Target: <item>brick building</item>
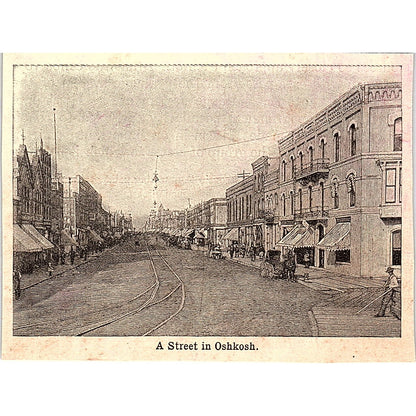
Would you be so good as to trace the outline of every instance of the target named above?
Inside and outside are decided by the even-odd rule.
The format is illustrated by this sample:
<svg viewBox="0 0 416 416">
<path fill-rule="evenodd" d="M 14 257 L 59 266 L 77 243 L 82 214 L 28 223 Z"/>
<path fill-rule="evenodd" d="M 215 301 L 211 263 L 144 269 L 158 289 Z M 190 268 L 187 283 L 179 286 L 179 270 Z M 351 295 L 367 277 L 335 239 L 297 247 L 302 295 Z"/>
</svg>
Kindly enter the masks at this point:
<svg viewBox="0 0 416 416">
<path fill-rule="evenodd" d="M 388 264 L 400 269 L 401 257 L 401 122 L 401 83 L 395 83 L 360 85 L 353 88 L 279 142 L 280 175 L 279 192 L 281 202 L 279 212 L 280 237 L 279 246 L 294 249 L 298 262 L 302 263 L 305 252 L 309 252 L 313 265 L 352 275 L 363 276 L 374 276 L 383 275 Z"/>
</svg>

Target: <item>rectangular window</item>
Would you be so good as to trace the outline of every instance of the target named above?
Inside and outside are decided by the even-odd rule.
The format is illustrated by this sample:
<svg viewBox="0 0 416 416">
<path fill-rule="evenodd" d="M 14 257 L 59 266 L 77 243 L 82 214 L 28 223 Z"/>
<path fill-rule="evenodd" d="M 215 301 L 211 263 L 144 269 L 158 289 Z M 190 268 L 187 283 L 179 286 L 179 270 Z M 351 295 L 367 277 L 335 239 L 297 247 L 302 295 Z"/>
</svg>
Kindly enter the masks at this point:
<svg viewBox="0 0 416 416">
<path fill-rule="evenodd" d="M 399 201 L 401 204 L 402 200 L 402 169 L 400 166 L 399 171 Z"/>
<path fill-rule="evenodd" d="M 386 173 L 385 194 L 385 202 L 388 203 L 395 203 L 396 201 L 396 169 L 386 169 Z"/>
<path fill-rule="evenodd" d="M 401 230 L 399 230 L 392 233 L 392 265 L 401 265 Z"/>
<path fill-rule="evenodd" d="M 350 263 L 350 250 L 339 250 L 335 251 L 335 259 L 336 263 Z"/>
</svg>

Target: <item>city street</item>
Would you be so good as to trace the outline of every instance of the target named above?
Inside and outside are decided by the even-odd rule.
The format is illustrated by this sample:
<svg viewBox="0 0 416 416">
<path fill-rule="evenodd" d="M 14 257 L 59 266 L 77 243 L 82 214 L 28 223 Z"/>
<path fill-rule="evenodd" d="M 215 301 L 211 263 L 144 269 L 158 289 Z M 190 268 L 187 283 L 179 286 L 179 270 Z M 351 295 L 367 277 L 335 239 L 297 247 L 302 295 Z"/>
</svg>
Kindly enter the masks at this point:
<svg viewBox="0 0 416 416">
<path fill-rule="evenodd" d="M 160 286 L 155 290 L 155 278 L 145 245 L 138 247 L 130 240 L 105 252 L 99 257 L 56 278 L 42 283 L 23 292 L 21 299 L 15 302 L 14 317 L 14 335 L 38 336 L 42 335 L 139 336 L 154 328 L 148 335 L 219 336 L 312 336 L 312 329 L 308 312 L 312 307 L 328 298 L 328 294 L 315 291 L 298 284 L 280 280 L 273 281 L 259 277 L 258 270 L 226 260 L 214 260 L 199 252 L 159 246 L 159 251 L 184 283 L 184 306 L 177 315 L 169 319 L 179 308 L 182 300 L 181 289 L 169 294 L 178 286 L 178 282 L 170 270 L 155 256 L 156 251 L 150 250 L 160 279 Z M 156 327 L 168 318 L 164 326 Z M 115 317 L 117 321 L 109 324 Z"/>
</svg>

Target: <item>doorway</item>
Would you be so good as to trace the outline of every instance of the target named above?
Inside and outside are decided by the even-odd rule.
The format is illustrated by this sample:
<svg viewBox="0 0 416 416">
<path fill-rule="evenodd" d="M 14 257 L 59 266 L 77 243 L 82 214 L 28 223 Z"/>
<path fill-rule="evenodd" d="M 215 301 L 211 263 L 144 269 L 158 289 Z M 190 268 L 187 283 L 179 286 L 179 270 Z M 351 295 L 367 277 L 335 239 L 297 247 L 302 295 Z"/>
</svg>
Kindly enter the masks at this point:
<svg viewBox="0 0 416 416">
<path fill-rule="evenodd" d="M 324 268 L 325 251 L 323 249 L 319 249 L 319 268 Z"/>
</svg>

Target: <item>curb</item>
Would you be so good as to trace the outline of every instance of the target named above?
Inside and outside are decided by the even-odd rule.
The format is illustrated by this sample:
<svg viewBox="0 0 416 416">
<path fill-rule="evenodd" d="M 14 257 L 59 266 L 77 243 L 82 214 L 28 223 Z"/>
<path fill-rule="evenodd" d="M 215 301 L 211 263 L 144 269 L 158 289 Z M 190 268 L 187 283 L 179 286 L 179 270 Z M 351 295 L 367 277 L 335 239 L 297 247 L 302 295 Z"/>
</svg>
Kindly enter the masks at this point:
<svg viewBox="0 0 416 416">
<path fill-rule="evenodd" d="M 85 261 L 67 269 L 61 271 L 57 273 L 50 277 L 48 277 L 39 281 L 29 285 L 23 288 L 21 288 L 21 291 L 23 291 L 33 287 L 46 281 L 54 279 L 54 278 L 62 275 L 65 273 L 75 269 L 83 265 L 88 263 L 93 260 L 101 256 L 93 257 L 91 256 L 90 258 Z"/>
</svg>

